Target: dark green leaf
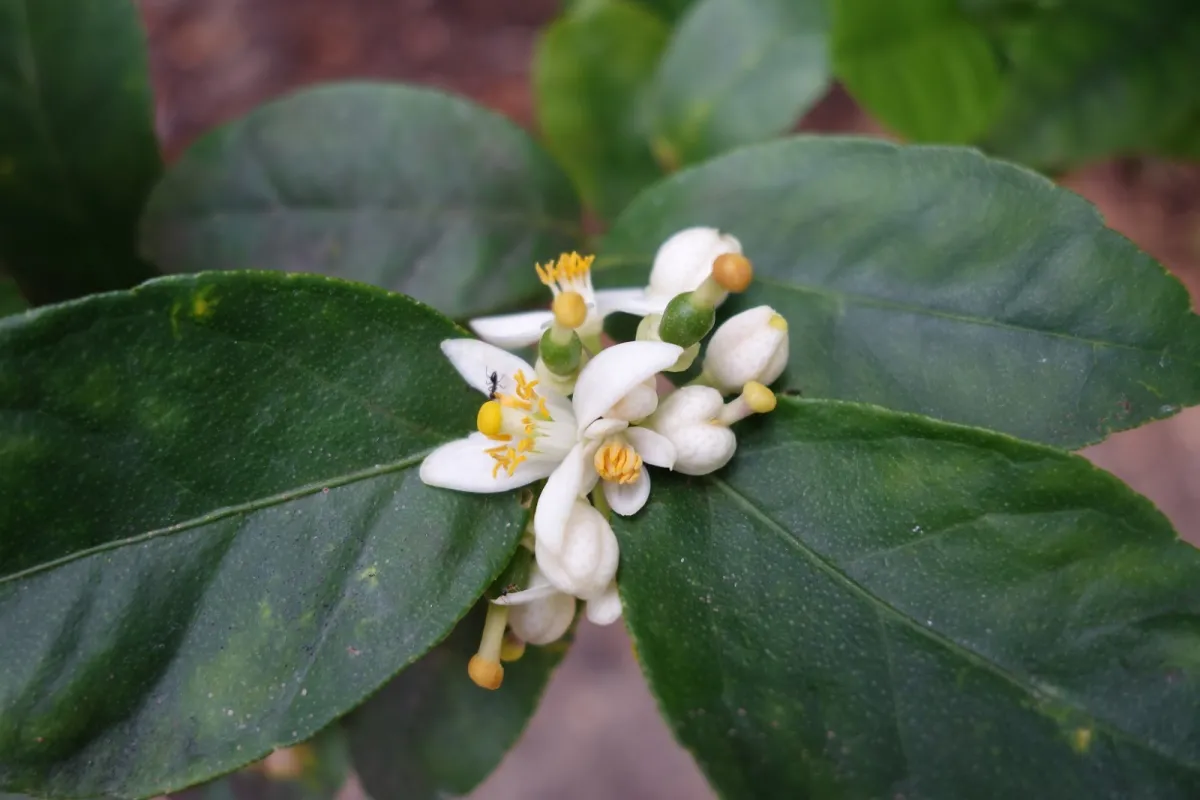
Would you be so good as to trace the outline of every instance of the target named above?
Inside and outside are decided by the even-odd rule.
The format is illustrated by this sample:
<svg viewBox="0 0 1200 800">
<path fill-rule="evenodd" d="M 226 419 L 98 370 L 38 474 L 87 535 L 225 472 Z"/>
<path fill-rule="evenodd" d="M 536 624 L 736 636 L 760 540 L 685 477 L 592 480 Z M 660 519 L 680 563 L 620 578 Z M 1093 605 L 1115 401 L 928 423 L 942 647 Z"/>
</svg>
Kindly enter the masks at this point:
<svg viewBox="0 0 1200 800">
<path fill-rule="evenodd" d="M 804 112 L 823 95 L 828 85 L 826 0 L 703 0 L 692 7 L 672 36 L 654 80 L 652 109 L 655 150 L 664 163 L 673 166 L 697 161 L 739 146 L 766 139 L 792 129 Z"/>
<path fill-rule="evenodd" d="M 888 126 L 908 138 L 945 142 L 968 142 L 983 133 L 994 118 L 1004 90 L 1000 57 L 987 33 L 969 19 L 957 0 L 910 0 L 882 3 L 877 0 L 838 0 L 833 5 L 833 69 L 856 99 Z"/>
<path fill-rule="evenodd" d="M 260 108 L 200 140 L 173 167 L 155 191 L 144 219 L 143 246 L 146 255 L 170 272 L 255 268 L 322 273 L 362 281 L 411 295 L 459 318 L 512 306 L 541 290 L 532 265 L 579 246 L 579 205 L 569 181 L 528 135 L 504 118 L 461 99 L 433 91 L 400 86 L 349 84 L 308 89 Z"/>
<path fill-rule="evenodd" d="M 643 194 L 613 226 L 597 263 L 597 282 L 607 285 L 643 285 L 656 248 L 672 232 L 691 225 L 716 225 L 740 238 L 757 271 L 751 290 L 722 307 L 725 313 L 767 303 L 790 321 L 790 364 L 779 386 L 810 396 L 857 400 L 999 430 L 1072 449 L 1200 402 L 1200 318 L 1191 313 L 1187 291 L 1151 259 L 1107 227 L 1090 204 L 1032 173 L 959 148 L 901 147 L 869 140 L 798 137 L 739 151 L 672 178 Z"/>
<path fill-rule="evenodd" d="M 534 80 L 538 121 L 548 146 L 571 175 L 588 205 L 603 217 L 612 218 L 643 188 L 662 174 L 650 147 L 651 133 L 647 97 L 653 74 L 667 41 L 669 28 L 660 18 L 633 2 L 611 0 L 583 5 L 579 11 L 558 20 L 546 29 L 537 47 L 534 64 Z"/>
<path fill-rule="evenodd" d="M 144 40 L 134 4 L 128 0 L 0 0 L 0 257 L 33 303 L 53 302 L 95 292 L 132 286 L 152 276 L 154 271 L 136 256 L 136 222 L 160 166 L 153 126 L 153 110 Z"/>
<path fill-rule="evenodd" d="M 267 273 L 212 273 L 161 279 L 131 292 L 102 295 L 0 321 L 0 548 L 0 788 L 48 795 L 144 797 L 209 779 L 311 735 L 350 709 L 445 635 L 509 560 L 526 515 L 513 494 L 478 496 L 426 488 L 415 470 L 430 448 L 468 432 L 480 400 L 439 353 L 438 342 L 462 333 L 438 314 L 401 296 L 325 278 Z"/>
<path fill-rule="evenodd" d="M 627 621 L 647 676 L 675 730 L 725 797 L 972 798 L 1193 798 L 1200 795 L 1200 559 L 1148 501 L 1078 457 L 991 433 L 850 403 L 784 400 L 769 419 L 740 432 L 740 451 L 729 469 L 713 478 L 656 477 L 650 503 L 638 516 L 613 519 L 622 546 L 621 584 Z"/>
<path fill-rule="evenodd" d="M 998 120 L 982 141 L 989 150 L 1044 168 L 1062 169 L 1121 153 L 1160 152 L 1199 156 L 1200 87 L 1193 78 L 1200 69 L 1200 6 L 1190 0 L 1162 0 L 1133 4 L 1117 0 L 1070 4 L 1041 13 L 1030 26 L 1014 55 L 1016 63 L 1012 84 Z"/>
<path fill-rule="evenodd" d="M 505 665 L 504 683 L 498 691 L 488 691 L 475 686 L 466 675 L 468 661 L 478 648 L 484 619 L 482 607 L 459 624 L 449 639 L 392 681 L 346 719 L 355 768 L 367 793 L 375 800 L 415 800 L 456 796 L 468 793 L 492 772 L 523 730 L 535 709 L 547 682 L 568 646 L 565 640 L 546 647 L 529 647 L 521 660 Z"/>
</svg>

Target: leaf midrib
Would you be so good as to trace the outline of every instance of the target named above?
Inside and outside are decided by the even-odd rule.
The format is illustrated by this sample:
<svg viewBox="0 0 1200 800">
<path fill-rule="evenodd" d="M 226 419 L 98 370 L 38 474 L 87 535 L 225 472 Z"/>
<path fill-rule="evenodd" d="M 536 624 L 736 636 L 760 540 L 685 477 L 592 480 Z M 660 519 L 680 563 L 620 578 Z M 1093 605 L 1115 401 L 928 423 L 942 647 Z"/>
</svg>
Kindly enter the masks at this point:
<svg viewBox="0 0 1200 800">
<path fill-rule="evenodd" d="M 708 475 L 707 482 L 723 492 L 754 518 L 770 530 L 832 580 L 863 600 L 882 618 L 887 615 L 957 657 L 992 674 L 1030 696 L 1055 704 L 1066 704 L 1092 722 L 1096 728 L 1112 739 L 1123 741 L 1191 771 L 1200 772 L 1200 763 L 1189 761 L 1151 741 L 1141 739 L 1087 708 L 1077 704 L 1069 694 L 1050 694 L 1041 690 L 1018 674 L 1010 672 L 981 654 L 969 649 L 945 635 L 922 624 L 884 600 L 844 573 L 829 559 L 809 547 L 723 479 Z M 890 686 L 893 694 L 896 686 Z"/>
<path fill-rule="evenodd" d="M 0 586 L 38 574 L 96 554 L 146 542 L 164 536 L 173 535 L 239 515 L 249 513 L 289 502 L 329 489 L 333 489 L 410 468 L 424 459 L 435 448 L 427 448 L 396 462 L 375 466 L 335 477 L 329 480 L 310 483 L 275 494 L 216 509 L 181 522 L 96 545 L 5 576 L 0 576 Z"/>
<path fill-rule="evenodd" d="M 903 303 L 898 301 L 827 288 L 812 284 L 784 281 L 774 277 L 756 274 L 754 280 L 755 285 L 769 286 L 782 291 L 790 291 L 838 300 L 849 304 L 895 311 L 914 315 L 947 320 L 963 324 L 1031 334 L 1085 344 L 1092 347 L 1126 351 L 1160 357 L 1164 356 L 1200 370 L 1200 362 L 1167 351 L 1167 348 L 1150 348 L 1113 341 L 1094 339 L 1074 334 L 1019 325 L 1002 321 Z M 592 271 L 618 268 L 647 263 L 646 259 L 617 256 L 600 262 Z"/>
</svg>

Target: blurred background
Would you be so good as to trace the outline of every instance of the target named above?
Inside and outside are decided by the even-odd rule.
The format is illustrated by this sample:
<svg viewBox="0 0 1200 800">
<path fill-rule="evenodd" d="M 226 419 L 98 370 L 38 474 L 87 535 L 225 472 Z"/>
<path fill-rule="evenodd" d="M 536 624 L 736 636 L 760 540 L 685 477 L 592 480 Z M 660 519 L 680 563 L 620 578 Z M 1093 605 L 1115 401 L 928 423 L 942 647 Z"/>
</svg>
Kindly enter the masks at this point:
<svg viewBox="0 0 1200 800">
<path fill-rule="evenodd" d="M 539 29 L 560 10 L 557 0 L 137 0 L 149 33 L 152 72 L 158 102 L 156 125 L 169 161 L 202 133 L 292 89 L 322 81 L 352 78 L 373 78 L 425 84 L 465 95 L 534 130 L 530 77 L 531 54 Z M 598 630 L 584 621 L 574 645 L 517 747 L 471 797 L 486 800 L 513 798 L 652 798 L 660 800 L 714 796 L 687 753 L 675 744 L 643 682 L 621 626 Z M 1096 204 L 1108 222 L 1175 273 L 1195 296 L 1200 284 L 1200 168 L 1140 158 L 1104 163 L 1064 176 L 1061 181 Z M 1193 408 L 1173 418 L 1118 435 L 1083 454 L 1152 499 L 1190 542 L 1200 542 L 1200 411 Z M 801 129 L 888 135 L 836 87 L 801 121 Z M 363 796 L 353 781 L 340 792 L 346 800 Z"/>
</svg>

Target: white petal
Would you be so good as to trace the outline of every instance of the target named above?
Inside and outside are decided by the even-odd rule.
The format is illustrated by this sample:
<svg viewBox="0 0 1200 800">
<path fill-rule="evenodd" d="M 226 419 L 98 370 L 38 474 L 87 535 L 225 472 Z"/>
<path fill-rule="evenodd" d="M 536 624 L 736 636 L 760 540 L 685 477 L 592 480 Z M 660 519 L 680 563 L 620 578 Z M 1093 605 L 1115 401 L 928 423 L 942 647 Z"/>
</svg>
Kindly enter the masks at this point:
<svg viewBox="0 0 1200 800">
<path fill-rule="evenodd" d="M 643 317 L 650 314 L 661 314 L 671 297 L 666 297 L 649 295 L 644 289 L 625 289 L 599 290 L 595 292 L 597 308 L 597 314 L 602 317 L 614 312 L 622 312 Z"/>
<path fill-rule="evenodd" d="M 522 359 L 498 347 L 479 340 L 463 338 L 444 340 L 441 344 L 442 351 L 464 380 L 472 387 L 484 394 L 489 392 L 489 377 L 492 372 L 510 380 L 512 375 L 519 371 L 523 371 L 528 379 L 535 378 L 534 368 Z M 507 389 L 512 392 L 513 386 L 508 385 Z"/>
<path fill-rule="evenodd" d="M 496 598 L 490 602 L 496 605 L 514 606 L 527 604 L 547 598 L 560 592 L 551 584 L 547 583 L 520 591 L 512 592 Z"/>
<path fill-rule="evenodd" d="M 546 310 L 477 318 L 469 321 L 469 326 L 479 337 L 487 342 L 506 348 L 524 347 L 537 343 L 546 327 L 553 322 L 553 312 Z"/>
<path fill-rule="evenodd" d="M 650 492 L 650 478 L 646 467 L 642 466 L 638 477 L 632 484 L 622 484 L 612 481 L 604 481 L 603 486 L 605 497 L 613 512 L 623 516 L 630 516 L 640 510 L 647 502 Z"/>
<path fill-rule="evenodd" d="M 584 599 L 602 593 L 615 576 L 619 557 L 619 545 L 608 521 L 585 500 L 577 500 L 567 521 L 561 549 L 553 551 L 540 537 L 535 544 L 535 557 L 540 568 L 550 582 L 565 592 Z"/>
<path fill-rule="evenodd" d="M 545 486 L 538 499 L 534 517 L 535 538 L 539 542 L 545 542 L 553 551 L 561 548 L 567 520 L 580 493 L 589 469 L 594 472 L 591 461 L 582 444 L 576 444 L 550 475 Z"/>
<path fill-rule="evenodd" d="M 658 395 L 654 377 L 649 379 L 631 388 L 629 392 L 608 411 L 606 416 L 631 421 L 641 420 L 649 416 L 655 411 L 658 401 Z"/>
<path fill-rule="evenodd" d="M 616 419 L 602 418 L 596 420 L 585 429 L 581 438 L 587 440 L 597 440 L 614 434 L 629 428 L 629 423 L 622 419 Z"/>
<path fill-rule="evenodd" d="M 601 351 L 583 368 L 576 384 L 573 402 L 577 425 L 580 432 L 615 405 L 634 387 L 675 363 L 683 351 L 678 346 L 661 342 L 635 341 L 615 345 Z"/>
<path fill-rule="evenodd" d="M 646 463 L 654 466 L 672 469 L 676 458 L 676 449 L 668 438 L 648 428 L 640 427 L 631 427 L 625 433 L 626 438 Z"/>
<path fill-rule="evenodd" d="M 622 606 L 617 586 L 614 580 L 607 588 L 604 593 L 588 599 L 586 609 L 587 618 L 594 624 L 604 626 L 611 624 L 622 616 Z"/>
<path fill-rule="evenodd" d="M 528 643 L 538 645 L 548 644 L 560 638 L 569 628 L 574 619 L 576 607 L 575 598 L 556 590 L 535 563 L 530 574 L 531 589 L 517 594 L 529 595 L 535 592 L 545 593 L 535 599 L 514 605 L 508 619 L 508 624 L 517 636 Z"/>
<path fill-rule="evenodd" d="M 496 463 L 483 449 L 496 444 L 481 434 L 476 433 L 465 439 L 453 441 L 441 446 L 428 455 L 422 462 L 419 473 L 421 479 L 426 485 L 475 493 L 497 493 L 520 487 L 549 475 L 555 466 L 553 462 L 541 460 L 525 462 L 519 465 L 511 477 L 502 468 L 494 478 L 492 473 Z"/>
</svg>

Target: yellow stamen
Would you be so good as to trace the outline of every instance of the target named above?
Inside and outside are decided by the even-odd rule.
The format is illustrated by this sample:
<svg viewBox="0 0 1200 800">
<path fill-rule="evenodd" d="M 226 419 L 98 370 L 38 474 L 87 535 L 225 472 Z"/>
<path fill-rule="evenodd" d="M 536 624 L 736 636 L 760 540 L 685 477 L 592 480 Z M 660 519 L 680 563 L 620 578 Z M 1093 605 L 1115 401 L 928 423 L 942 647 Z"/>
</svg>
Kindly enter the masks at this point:
<svg viewBox="0 0 1200 800">
<path fill-rule="evenodd" d="M 768 324 L 771 327 L 782 332 L 786 332 L 788 329 L 788 325 L 786 319 L 780 314 L 776 313 L 769 319 Z"/>
<path fill-rule="evenodd" d="M 513 476 L 518 466 L 528 459 L 523 453 L 533 449 L 532 439 L 521 439 L 516 448 L 506 445 L 485 449 L 485 453 L 489 454 L 496 462 L 493 468 L 493 478 L 497 478 L 501 469 L 504 469 L 509 477 Z"/>
<path fill-rule="evenodd" d="M 572 330 L 580 327 L 587 318 L 587 307 L 583 297 L 578 292 L 566 291 L 557 295 L 552 304 L 552 310 L 556 323 L 564 328 Z"/>
<path fill-rule="evenodd" d="M 535 265 L 535 269 L 542 283 L 554 289 L 559 282 L 574 280 L 587 276 L 595 257 L 594 255 L 584 257 L 575 252 L 561 254 L 556 263 L 549 262 L 544 265 Z"/>
<path fill-rule="evenodd" d="M 594 466 L 599 476 L 604 480 L 625 484 L 633 483 L 639 476 L 643 461 L 641 457 L 632 446 L 618 441 L 612 441 L 603 445 L 596 453 L 594 457 Z"/>
</svg>

